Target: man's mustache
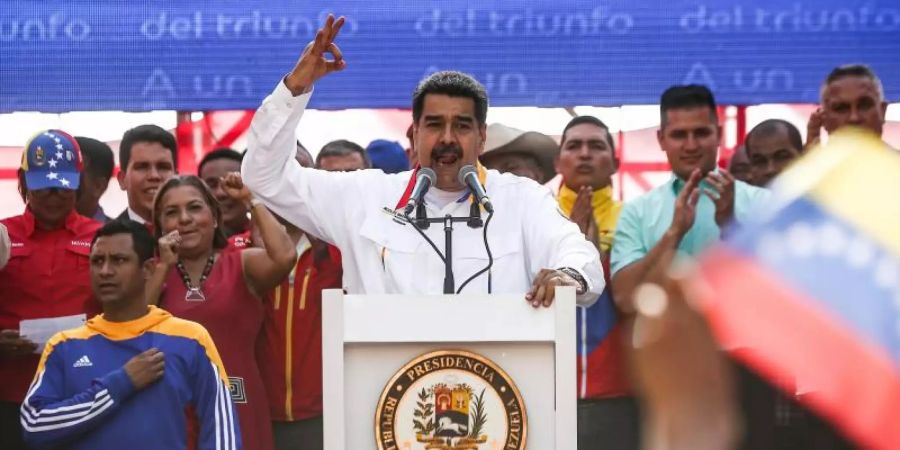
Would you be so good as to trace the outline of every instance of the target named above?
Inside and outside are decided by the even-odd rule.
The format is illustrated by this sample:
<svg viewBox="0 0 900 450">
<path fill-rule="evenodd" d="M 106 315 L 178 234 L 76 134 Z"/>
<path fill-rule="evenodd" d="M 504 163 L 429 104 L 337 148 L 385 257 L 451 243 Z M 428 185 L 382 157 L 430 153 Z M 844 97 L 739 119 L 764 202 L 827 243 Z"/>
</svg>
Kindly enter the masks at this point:
<svg viewBox="0 0 900 450">
<path fill-rule="evenodd" d="M 432 159 L 440 158 L 448 154 L 453 154 L 461 158 L 463 153 L 461 148 L 456 145 L 445 145 L 434 147 L 431 154 Z"/>
</svg>

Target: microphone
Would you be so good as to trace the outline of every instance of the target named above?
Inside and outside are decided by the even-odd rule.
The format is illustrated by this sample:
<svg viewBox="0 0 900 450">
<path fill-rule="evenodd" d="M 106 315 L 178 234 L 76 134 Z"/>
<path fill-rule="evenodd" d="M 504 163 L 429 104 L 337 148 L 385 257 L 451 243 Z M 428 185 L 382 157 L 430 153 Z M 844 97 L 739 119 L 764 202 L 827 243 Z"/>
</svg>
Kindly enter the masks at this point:
<svg viewBox="0 0 900 450">
<path fill-rule="evenodd" d="M 473 165 L 465 165 L 460 170 L 458 176 L 458 181 L 462 184 L 468 187 L 475 197 L 477 203 L 481 204 L 488 213 L 493 213 L 493 206 L 483 187 L 478 179 L 477 171 Z"/>
<path fill-rule="evenodd" d="M 435 181 L 436 177 L 435 173 L 431 168 L 423 167 L 418 170 L 416 181 L 408 201 L 404 209 L 403 215 L 407 216 L 412 213 L 416 206 L 422 203 L 424 195 Z"/>
</svg>

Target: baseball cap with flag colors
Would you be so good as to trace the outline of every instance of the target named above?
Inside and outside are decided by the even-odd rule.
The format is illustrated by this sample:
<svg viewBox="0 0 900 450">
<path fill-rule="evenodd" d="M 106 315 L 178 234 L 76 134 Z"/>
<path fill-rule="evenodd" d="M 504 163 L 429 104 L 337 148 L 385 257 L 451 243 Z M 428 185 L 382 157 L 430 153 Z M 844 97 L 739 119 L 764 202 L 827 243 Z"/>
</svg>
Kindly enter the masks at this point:
<svg viewBox="0 0 900 450">
<path fill-rule="evenodd" d="M 68 134 L 60 130 L 47 130 L 37 134 L 30 139 L 26 146 L 22 156 L 21 168 L 25 175 L 25 185 L 30 190 L 37 190 L 53 188 L 71 190 L 77 190 L 80 179 L 80 173 L 83 168 L 79 147 L 76 140 Z"/>
</svg>

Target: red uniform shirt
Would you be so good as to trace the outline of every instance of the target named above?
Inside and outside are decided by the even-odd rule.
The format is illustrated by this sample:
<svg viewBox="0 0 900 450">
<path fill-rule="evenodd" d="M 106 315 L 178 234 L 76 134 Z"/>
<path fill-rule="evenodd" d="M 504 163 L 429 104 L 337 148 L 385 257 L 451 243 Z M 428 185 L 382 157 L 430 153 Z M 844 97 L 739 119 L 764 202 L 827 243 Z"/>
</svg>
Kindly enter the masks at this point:
<svg viewBox="0 0 900 450">
<path fill-rule="evenodd" d="M 18 329 L 20 320 L 63 316 L 87 313 L 89 317 L 99 312 L 90 284 L 89 257 L 91 240 L 101 224 L 91 219 L 79 215 L 73 211 L 66 219 L 64 227 L 58 230 L 46 231 L 37 228 L 31 210 L 26 208 L 24 214 L 0 220 L 8 229 L 11 245 L 10 261 L 0 272 L 0 329 Z M 20 357 L 0 357 L 0 401 L 21 402 L 36 371 L 39 354 Z"/>
<path fill-rule="evenodd" d="M 251 239 L 251 232 L 252 231 L 249 230 L 239 233 L 233 235 L 227 239 L 227 244 L 226 248 L 242 249 L 247 248 L 252 246 Z"/>
<path fill-rule="evenodd" d="M 268 395 L 272 419 L 278 421 L 295 421 L 322 415 L 322 318 L 321 297 L 322 289 L 341 288 L 342 273 L 340 251 L 335 247 L 327 245 L 327 251 L 316 251 L 320 247 L 328 244 L 319 243 L 302 253 L 290 277 L 270 293 L 266 303 L 266 310 L 262 335 L 258 343 L 257 357 Z"/>
</svg>

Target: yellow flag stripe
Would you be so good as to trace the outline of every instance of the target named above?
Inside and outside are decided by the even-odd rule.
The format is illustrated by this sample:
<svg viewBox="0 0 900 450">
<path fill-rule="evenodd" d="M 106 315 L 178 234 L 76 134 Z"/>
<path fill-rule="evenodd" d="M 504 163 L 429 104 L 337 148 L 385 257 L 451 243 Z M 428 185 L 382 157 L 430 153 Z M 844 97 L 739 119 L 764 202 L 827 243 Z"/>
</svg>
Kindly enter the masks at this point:
<svg viewBox="0 0 900 450">
<path fill-rule="evenodd" d="M 900 205 L 900 155 L 872 135 L 852 130 L 832 135 L 827 146 L 817 151 L 825 153 L 820 157 L 840 164 L 821 164 L 830 168 L 809 191 L 809 197 L 822 207 L 869 235 L 895 254 L 900 255 Z"/>
</svg>

